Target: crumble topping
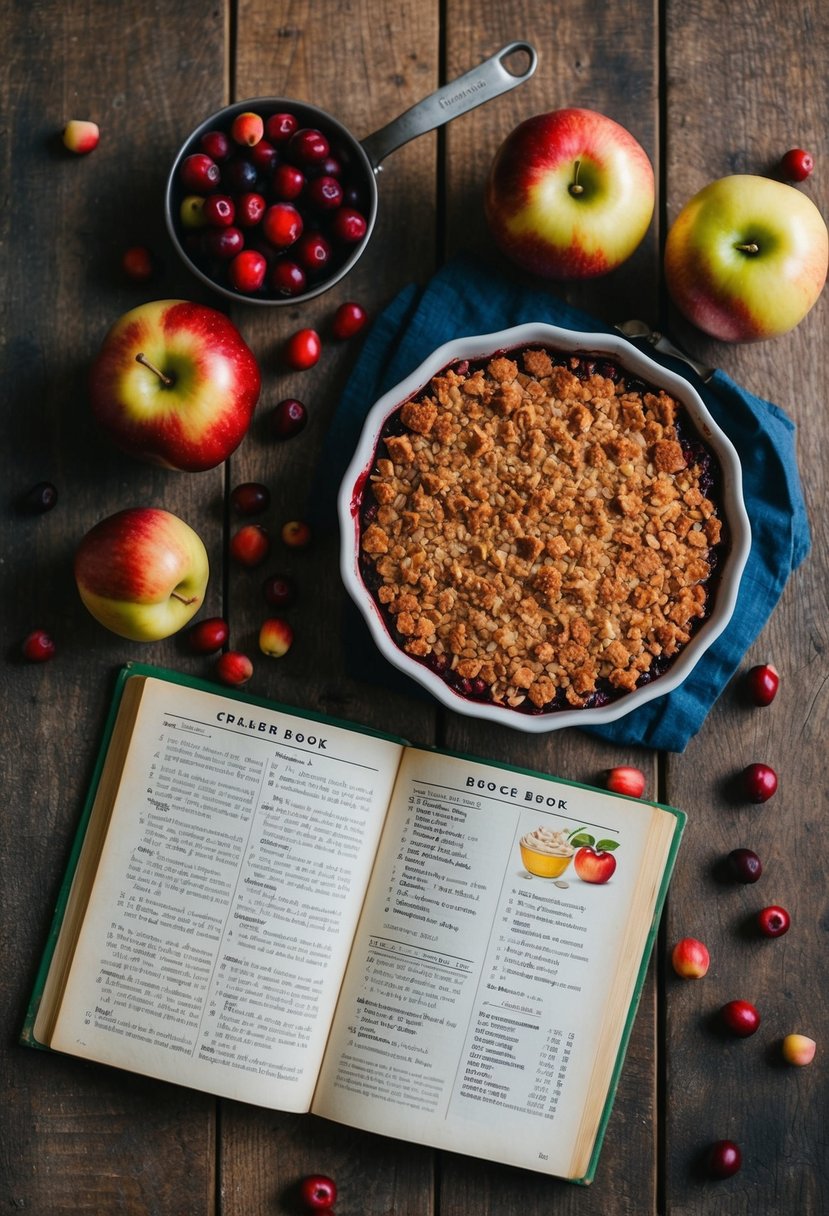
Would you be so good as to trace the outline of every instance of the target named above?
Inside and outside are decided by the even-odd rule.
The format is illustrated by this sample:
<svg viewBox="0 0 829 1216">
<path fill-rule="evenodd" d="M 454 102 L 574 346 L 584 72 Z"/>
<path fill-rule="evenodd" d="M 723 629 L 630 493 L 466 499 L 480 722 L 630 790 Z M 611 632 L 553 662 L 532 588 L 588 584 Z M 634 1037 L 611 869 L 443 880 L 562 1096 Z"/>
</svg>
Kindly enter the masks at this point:
<svg viewBox="0 0 829 1216">
<path fill-rule="evenodd" d="M 386 425 L 364 497 L 361 542 L 363 572 L 403 651 L 430 666 L 466 695 L 534 713 L 603 703 L 658 675 L 680 651 L 708 611 L 709 583 L 723 538 L 721 517 L 710 496 L 713 456 L 697 437 L 682 430 L 682 408 L 669 394 L 635 380 L 612 361 L 533 348 L 495 357 L 476 367 L 461 363 L 435 376 L 425 390 L 402 406 Z"/>
</svg>

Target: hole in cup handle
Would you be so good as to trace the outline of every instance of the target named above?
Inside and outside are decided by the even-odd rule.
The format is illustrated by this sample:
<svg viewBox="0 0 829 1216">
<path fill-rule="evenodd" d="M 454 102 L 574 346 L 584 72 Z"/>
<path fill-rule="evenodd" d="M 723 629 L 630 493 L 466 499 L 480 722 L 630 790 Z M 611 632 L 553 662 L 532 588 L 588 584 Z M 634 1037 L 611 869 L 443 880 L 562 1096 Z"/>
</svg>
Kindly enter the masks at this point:
<svg viewBox="0 0 829 1216">
<path fill-rule="evenodd" d="M 361 143 L 375 174 L 379 172 L 387 155 L 409 141 L 436 128 L 521 84 L 532 76 L 538 64 L 538 55 L 533 45 L 525 41 L 515 41 L 505 46 L 478 66 L 438 89 L 365 139 Z M 506 62 L 519 53 L 527 58 L 522 70 L 510 69 Z"/>
</svg>

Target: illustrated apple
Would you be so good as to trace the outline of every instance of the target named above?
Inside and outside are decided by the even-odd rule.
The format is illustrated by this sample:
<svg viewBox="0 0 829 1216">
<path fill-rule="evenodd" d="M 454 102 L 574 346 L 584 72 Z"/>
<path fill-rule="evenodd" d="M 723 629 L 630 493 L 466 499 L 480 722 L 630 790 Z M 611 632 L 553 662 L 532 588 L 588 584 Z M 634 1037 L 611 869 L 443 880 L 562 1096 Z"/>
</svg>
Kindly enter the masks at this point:
<svg viewBox="0 0 829 1216">
<path fill-rule="evenodd" d="M 210 469 L 224 461 L 238 446 L 248 430 L 260 394 L 261 378 L 257 360 L 233 323 L 224 314 L 207 306 L 180 300 L 160 300 L 143 304 L 126 313 L 111 327 L 91 368 L 90 393 L 93 415 L 119 447 L 133 455 L 164 467 L 192 472 Z"/>
<path fill-rule="evenodd" d="M 586 882 L 594 884 L 603 884 L 609 881 L 616 869 L 616 859 L 612 852 L 608 852 L 597 846 L 586 845 L 579 848 L 574 857 L 574 868 L 579 878 Z"/>
<path fill-rule="evenodd" d="M 495 154 L 485 186 L 484 213 L 494 241 L 509 258 L 523 268 L 544 277 L 566 280 L 593 277 L 609 272 L 628 258 L 641 242 L 651 221 L 655 199 L 653 167 L 644 149 L 624 127 L 602 113 L 580 108 L 566 108 L 528 118 L 512 130 Z"/>
<path fill-rule="evenodd" d="M 169 636 L 181 629 L 202 605 L 209 574 L 208 557 L 203 542 L 193 529 L 179 517 L 161 508 L 126 508 L 100 521 L 82 539 L 77 548 L 74 561 L 74 575 L 82 601 L 94 618 L 117 635 L 136 641 L 155 641 Z"/>
<path fill-rule="evenodd" d="M 664 264 L 667 287 L 679 311 L 702 331 L 722 341 L 747 342 L 771 338 L 788 332 L 804 318 L 818 298 L 825 283 L 829 261 L 829 236 L 824 220 L 814 203 L 802 192 L 782 182 L 753 175 L 736 174 L 719 179 L 705 186 L 682 208 L 667 236 Z"/>
</svg>

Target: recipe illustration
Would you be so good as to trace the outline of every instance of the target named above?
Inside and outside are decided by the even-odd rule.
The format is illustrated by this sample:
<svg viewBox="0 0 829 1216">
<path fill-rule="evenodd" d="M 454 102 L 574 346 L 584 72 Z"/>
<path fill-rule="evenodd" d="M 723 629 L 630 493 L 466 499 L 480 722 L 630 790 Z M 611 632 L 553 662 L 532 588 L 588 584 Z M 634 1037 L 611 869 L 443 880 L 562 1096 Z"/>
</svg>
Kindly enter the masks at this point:
<svg viewBox="0 0 829 1216">
<path fill-rule="evenodd" d="M 572 862 L 576 874 L 584 883 L 603 884 L 610 881 L 616 869 L 615 851 L 618 847 L 618 841 L 607 839 L 597 839 L 583 828 L 574 829 L 556 828 L 542 824 L 520 838 L 519 845 L 522 863 L 530 875 L 554 880 L 556 886 L 566 890 L 570 885 L 563 877 Z"/>
</svg>

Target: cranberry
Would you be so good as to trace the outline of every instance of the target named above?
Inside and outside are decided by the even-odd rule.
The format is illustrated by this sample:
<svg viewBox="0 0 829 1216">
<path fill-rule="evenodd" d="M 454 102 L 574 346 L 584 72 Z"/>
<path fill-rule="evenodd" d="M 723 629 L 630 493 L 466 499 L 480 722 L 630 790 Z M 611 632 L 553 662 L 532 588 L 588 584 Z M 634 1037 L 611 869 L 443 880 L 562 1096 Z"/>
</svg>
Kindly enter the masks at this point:
<svg viewBox="0 0 829 1216">
<path fill-rule="evenodd" d="M 194 153 L 183 160 L 180 171 L 180 181 L 185 189 L 203 193 L 211 191 L 217 187 L 221 179 L 221 172 L 217 163 L 204 153 Z"/>
<path fill-rule="evenodd" d="M 321 162 L 316 167 L 322 175 L 335 178 L 340 178 L 343 172 L 343 167 L 339 159 L 335 156 L 331 155 Z"/>
<path fill-rule="evenodd" d="M 288 143 L 287 154 L 295 162 L 301 164 L 310 164 L 322 162 L 329 156 L 330 146 L 328 141 L 321 131 L 315 128 L 302 128 L 295 131 Z"/>
<path fill-rule="evenodd" d="M 279 154 L 275 146 L 267 140 L 263 139 L 251 149 L 249 155 L 252 163 L 261 173 L 270 173 L 277 166 Z"/>
<path fill-rule="evenodd" d="M 309 327 L 298 331 L 289 338 L 284 349 L 284 358 L 289 367 L 295 370 L 305 370 L 313 366 L 318 362 L 321 352 L 321 342 L 318 333 Z"/>
<path fill-rule="evenodd" d="M 789 930 L 791 922 L 790 916 L 786 909 L 780 906 L 773 905 L 764 908 L 757 914 L 757 922 L 761 933 L 766 937 L 775 938 L 782 936 Z"/>
<path fill-rule="evenodd" d="M 713 1177 L 723 1179 L 733 1176 L 740 1170 L 742 1162 L 742 1154 L 738 1145 L 733 1140 L 717 1140 L 710 1146 L 707 1156 L 707 1166 L 709 1174 Z"/>
<path fill-rule="evenodd" d="M 253 191 L 258 181 L 258 173 L 256 168 L 249 159 L 239 157 L 230 160 L 223 170 L 223 180 L 225 185 L 236 193 Z"/>
<path fill-rule="evenodd" d="M 307 279 L 305 271 L 294 261 L 284 258 L 276 262 L 271 272 L 270 284 L 274 291 L 283 296 L 292 296 L 300 294 L 305 290 Z"/>
<path fill-rule="evenodd" d="M 230 195 L 216 194 L 206 198 L 202 209 L 202 214 L 208 225 L 216 227 L 227 227 L 233 224 L 236 210 L 234 202 Z"/>
<path fill-rule="evenodd" d="M 266 209 L 263 220 L 263 230 L 266 237 L 276 248 L 288 248 L 298 240 L 303 230 L 303 220 L 298 210 L 289 203 L 276 203 Z"/>
<path fill-rule="evenodd" d="M 56 650 L 55 642 L 51 636 L 46 630 L 39 628 L 29 633 L 23 641 L 21 649 L 24 657 L 31 662 L 42 662 L 47 661 L 54 657 Z"/>
<path fill-rule="evenodd" d="M 17 504 L 20 511 L 26 514 L 43 514 L 53 509 L 57 502 L 58 492 L 54 484 L 48 481 L 42 481 L 35 484 L 18 498 Z"/>
<path fill-rule="evenodd" d="M 259 565 L 266 557 L 270 549 L 270 541 L 267 531 L 259 524 L 248 524 L 239 529 L 232 537 L 229 546 L 231 556 L 242 565 L 251 567 Z"/>
<path fill-rule="evenodd" d="M 290 113 L 283 112 L 272 115 L 265 121 L 265 134 L 272 143 L 278 144 L 287 142 L 298 128 L 298 122 L 295 116 Z"/>
<path fill-rule="evenodd" d="M 793 148 L 784 155 L 780 163 L 780 171 L 783 177 L 790 181 L 801 182 L 810 176 L 814 167 L 814 160 L 811 154 L 801 148 Z"/>
<path fill-rule="evenodd" d="M 258 225 L 262 220 L 266 210 L 266 202 L 263 196 L 257 192 L 246 192 L 239 195 L 236 201 L 237 223 L 241 228 L 249 228 Z"/>
<path fill-rule="evenodd" d="M 267 578 L 263 584 L 263 594 L 267 603 L 276 608 L 283 609 L 289 607 L 294 603 L 296 596 L 296 586 L 290 576 L 283 574 L 276 574 Z"/>
<path fill-rule="evenodd" d="M 271 191 L 275 198 L 282 201 L 291 201 L 300 195 L 306 183 L 305 177 L 299 169 L 292 165 L 284 163 L 277 166 L 271 178 Z"/>
<path fill-rule="evenodd" d="M 347 339 L 357 334 L 365 325 L 368 319 L 368 315 L 365 309 L 358 303 L 352 301 L 348 301 L 341 304 L 336 311 L 332 323 L 332 334 L 337 339 Z"/>
<path fill-rule="evenodd" d="M 321 211 L 333 210 L 341 205 L 343 197 L 343 190 L 339 181 L 333 176 L 324 175 L 316 178 L 309 182 L 306 193 L 306 197 L 312 206 Z"/>
<path fill-rule="evenodd" d="M 750 669 L 746 678 L 747 686 L 753 700 L 757 706 L 768 706 L 776 695 L 779 687 L 780 679 L 777 669 L 771 664 L 755 665 Z"/>
<path fill-rule="evenodd" d="M 363 215 L 355 209 L 343 206 L 336 211 L 332 219 L 331 230 L 334 237 L 339 241 L 346 244 L 352 244 L 360 241 L 367 231 L 367 223 Z"/>
<path fill-rule="evenodd" d="M 229 277 L 232 285 L 238 292 L 251 293 L 257 291 L 263 284 L 267 268 L 267 264 L 263 255 L 253 250 L 244 250 L 233 258 L 229 266 Z"/>
<path fill-rule="evenodd" d="M 227 135 L 219 130 L 211 130 L 203 134 L 200 139 L 200 150 L 217 162 L 222 162 L 228 159 L 231 152 L 231 142 Z"/>
<path fill-rule="evenodd" d="M 756 882 L 762 874 L 762 863 L 758 855 L 750 849 L 744 848 L 738 848 L 731 851 L 727 857 L 727 865 L 730 876 L 736 881 L 747 884 Z"/>
<path fill-rule="evenodd" d="M 760 763 L 755 763 L 746 767 L 742 773 L 742 781 L 745 794 L 752 803 L 763 803 L 772 797 L 777 790 L 778 778 L 773 768 L 766 764 Z"/>
<path fill-rule="evenodd" d="M 299 1195 L 302 1203 L 309 1212 L 321 1212 L 331 1208 L 336 1201 L 337 1189 L 335 1182 L 330 1177 L 316 1173 L 302 1179 L 299 1188 Z"/>
<path fill-rule="evenodd" d="M 278 403 L 274 408 L 270 417 L 271 431 L 275 438 L 282 439 L 291 438 L 303 430 L 307 422 L 307 412 L 305 407 L 298 399 L 288 398 Z"/>
<path fill-rule="evenodd" d="M 737 999 L 726 1003 L 720 1010 L 722 1019 L 726 1027 L 736 1035 L 740 1037 L 747 1037 L 754 1034 L 759 1027 L 761 1019 L 757 1010 L 749 1001 Z"/>
<path fill-rule="evenodd" d="M 122 256 L 121 262 L 122 268 L 127 276 L 134 281 L 142 282 L 150 280 L 155 272 L 155 265 L 153 257 L 149 249 L 144 246 L 134 246 L 127 249 Z"/>
<path fill-rule="evenodd" d="M 221 655 L 216 664 L 216 675 L 221 682 L 227 685 L 237 687 L 247 683 L 253 675 L 253 665 L 249 657 L 242 652 L 230 650 Z"/>
<path fill-rule="evenodd" d="M 210 617 L 198 622 L 189 629 L 187 635 L 187 640 L 189 647 L 194 653 L 203 654 L 211 654 L 217 652 L 227 642 L 229 635 L 229 628 L 227 623 L 222 617 Z"/>
<path fill-rule="evenodd" d="M 205 233 L 204 239 L 207 252 L 216 258 L 224 261 L 232 259 L 243 250 L 245 242 L 243 233 L 238 227 L 233 226 L 225 228 L 215 228 Z"/>
<path fill-rule="evenodd" d="M 232 491 L 230 497 L 231 505 L 239 515 L 250 516 L 264 512 L 270 504 L 270 491 L 264 484 L 253 482 L 244 482 L 236 486 Z"/>
<path fill-rule="evenodd" d="M 295 254 L 300 264 L 309 272 L 318 272 L 325 268 L 331 257 L 332 252 L 330 244 L 321 233 L 305 232 L 296 243 Z"/>
</svg>

